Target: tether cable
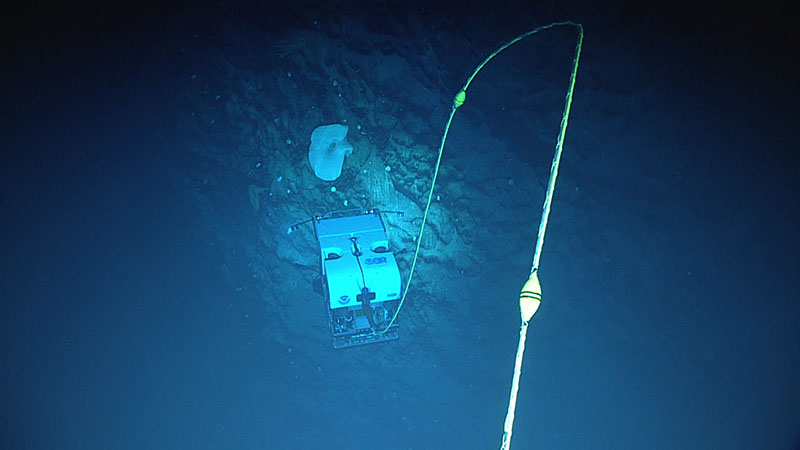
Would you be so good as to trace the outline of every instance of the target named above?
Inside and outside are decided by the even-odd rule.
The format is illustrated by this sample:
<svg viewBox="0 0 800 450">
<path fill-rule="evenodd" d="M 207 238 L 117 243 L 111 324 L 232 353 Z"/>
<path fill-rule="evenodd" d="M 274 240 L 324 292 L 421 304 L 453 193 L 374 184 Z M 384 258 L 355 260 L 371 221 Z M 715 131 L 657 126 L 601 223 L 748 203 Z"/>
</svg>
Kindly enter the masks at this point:
<svg viewBox="0 0 800 450">
<path fill-rule="evenodd" d="M 562 118 L 554 155 L 540 223 L 538 231 L 536 246 L 529 277 L 523 286 L 519 299 L 521 319 L 520 331 L 508 408 L 503 430 L 501 450 L 506 450 L 510 449 L 518 390 L 527 333 L 528 324 L 540 306 L 542 297 L 541 288 L 538 276 L 539 264 L 554 191 L 569 117 L 584 34 L 582 25 L 570 22 L 562 22 L 539 28 L 510 41 L 510 45 L 538 31 L 558 25 L 569 25 L 576 26 L 579 32 L 579 37 L 576 45 L 569 85 L 565 101 L 565 107 Z"/>
<path fill-rule="evenodd" d="M 439 171 L 444 147 L 456 110 L 464 104 L 468 87 L 483 67 L 497 55 L 512 45 L 536 33 L 558 26 L 575 26 L 579 33 L 574 55 L 572 69 L 561 122 L 544 202 L 530 274 L 522 289 L 519 300 L 521 323 L 518 346 L 516 354 L 508 409 L 504 423 L 501 450 L 510 449 L 517 398 L 528 325 L 541 303 L 542 296 L 538 273 L 542 250 L 565 138 L 582 47 L 584 32 L 581 24 L 567 21 L 554 23 L 533 29 L 510 40 L 495 50 L 480 63 L 469 77 L 463 87 L 455 96 L 450 115 L 446 124 L 440 145 L 431 185 L 419 233 L 416 239 L 416 247 L 408 279 L 399 304 L 389 324 L 375 334 L 383 334 L 394 324 L 407 296 L 416 265 Z"/>
</svg>

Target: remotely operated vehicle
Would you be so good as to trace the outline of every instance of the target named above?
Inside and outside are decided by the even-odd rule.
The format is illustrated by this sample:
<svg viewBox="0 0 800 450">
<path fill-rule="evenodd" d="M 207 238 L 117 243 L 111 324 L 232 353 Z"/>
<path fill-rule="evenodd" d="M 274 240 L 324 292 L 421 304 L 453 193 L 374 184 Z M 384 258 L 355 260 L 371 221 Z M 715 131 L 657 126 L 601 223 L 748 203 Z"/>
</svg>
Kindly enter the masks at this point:
<svg viewBox="0 0 800 450">
<path fill-rule="evenodd" d="M 401 298 L 401 277 L 395 256 L 390 247 L 382 214 L 402 212 L 372 210 L 351 209 L 330 212 L 310 219 L 313 225 L 315 237 L 319 245 L 323 293 L 326 312 L 334 348 L 343 348 L 398 339 L 399 335 L 397 322 L 391 323 Z"/>
</svg>

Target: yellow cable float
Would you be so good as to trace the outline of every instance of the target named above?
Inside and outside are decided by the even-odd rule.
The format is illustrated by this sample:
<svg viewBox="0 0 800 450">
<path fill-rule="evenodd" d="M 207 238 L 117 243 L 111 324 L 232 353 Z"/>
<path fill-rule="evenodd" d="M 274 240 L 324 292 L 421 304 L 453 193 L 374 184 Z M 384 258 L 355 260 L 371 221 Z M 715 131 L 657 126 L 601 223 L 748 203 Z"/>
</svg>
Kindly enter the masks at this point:
<svg viewBox="0 0 800 450">
<path fill-rule="evenodd" d="M 541 286 L 538 277 L 538 271 L 531 274 L 529 278 L 523 286 L 519 299 L 520 307 L 521 319 L 523 323 L 529 322 L 540 306 L 542 297 L 541 290 Z"/>
</svg>

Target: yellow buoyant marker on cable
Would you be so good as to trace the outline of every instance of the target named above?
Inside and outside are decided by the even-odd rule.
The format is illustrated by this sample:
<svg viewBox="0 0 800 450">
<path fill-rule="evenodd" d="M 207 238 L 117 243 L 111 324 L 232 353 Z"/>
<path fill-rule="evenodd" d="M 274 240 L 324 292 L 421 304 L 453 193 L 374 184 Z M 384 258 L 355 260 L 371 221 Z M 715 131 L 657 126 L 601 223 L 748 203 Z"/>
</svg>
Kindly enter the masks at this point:
<svg viewBox="0 0 800 450">
<path fill-rule="evenodd" d="M 454 99 L 454 104 L 453 109 L 456 109 L 464 104 L 466 95 L 466 91 L 462 90 L 457 93 L 457 94 Z"/>
<path fill-rule="evenodd" d="M 522 322 L 525 323 L 529 322 L 540 306 L 542 297 L 540 282 L 538 278 L 538 271 L 534 271 L 530 276 L 523 286 L 519 299 L 521 316 Z"/>
</svg>

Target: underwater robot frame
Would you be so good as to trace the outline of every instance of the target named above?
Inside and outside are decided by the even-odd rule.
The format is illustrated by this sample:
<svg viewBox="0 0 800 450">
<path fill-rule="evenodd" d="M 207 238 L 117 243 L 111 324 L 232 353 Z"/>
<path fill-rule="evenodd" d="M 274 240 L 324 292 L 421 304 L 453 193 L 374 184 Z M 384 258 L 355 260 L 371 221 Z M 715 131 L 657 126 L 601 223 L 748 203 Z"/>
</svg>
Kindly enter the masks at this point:
<svg viewBox="0 0 800 450">
<path fill-rule="evenodd" d="M 311 219 L 315 236 L 319 246 L 322 284 L 325 307 L 334 348 L 345 348 L 377 342 L 399 339 L 399 325 L 392 321 L 401 298 L 401 276 L 394 253 L 391 249 L 382 215 L 388 213 L 404 214 L 396 211 L 349 209 L 330 212 Z"/>
</svg>

